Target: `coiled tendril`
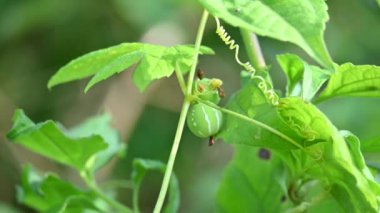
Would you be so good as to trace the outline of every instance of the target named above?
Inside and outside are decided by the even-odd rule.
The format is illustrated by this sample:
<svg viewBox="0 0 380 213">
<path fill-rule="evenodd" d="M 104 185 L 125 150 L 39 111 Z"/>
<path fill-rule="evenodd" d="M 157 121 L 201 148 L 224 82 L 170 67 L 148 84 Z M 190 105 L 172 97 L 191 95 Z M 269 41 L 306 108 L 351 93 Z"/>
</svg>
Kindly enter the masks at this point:
<svg viewBox="0 0 380 213">
<path fill-rule="evenodd" d="M 235 50 L 235 58 L 236 62 L 240 65 L 247 71 L 252 73 L 251 75 L 251 79 L 258 79 L 259 81 L 258 86 L 264 93 L 271 102 L 274 105 L 278 105 L 279 101 L 279 99 L 275 92 L 274 92 L 273 88 L 269 88 L 268 85 L 263 77 L 256 75 L 256 71 L 252 65 L 248 62 L 244 63 L 240 61 L 239 56 L 239 46 L 231 36 L 227 33 L 225 29 L 220 23 L 219 19 L 216 16 L 215 19 L 217 25 L 216 32 L 224 43 L 228 46 L 230 50 Z"/>
</svg>

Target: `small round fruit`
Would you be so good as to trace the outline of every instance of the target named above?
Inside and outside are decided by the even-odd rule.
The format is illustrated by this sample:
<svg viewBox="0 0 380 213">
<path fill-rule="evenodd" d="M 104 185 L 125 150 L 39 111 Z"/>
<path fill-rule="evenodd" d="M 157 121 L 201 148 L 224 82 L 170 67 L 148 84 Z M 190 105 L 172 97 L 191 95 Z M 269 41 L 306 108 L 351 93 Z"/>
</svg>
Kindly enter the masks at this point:
<svg viewBox="0 0 380 213">
<path fill-rule="evenodd" d="M 218 110 L 201 103 L 196 103 L 190 107 L 189 113 L 187 117 L 187 124 L 192 133 L 197 136 L 201 138 L 207 138 L 211 136 L 213 136 L 218 133 L 222 125 L 223 118 L 222 117 L 222 112 Z"/>
</svg>

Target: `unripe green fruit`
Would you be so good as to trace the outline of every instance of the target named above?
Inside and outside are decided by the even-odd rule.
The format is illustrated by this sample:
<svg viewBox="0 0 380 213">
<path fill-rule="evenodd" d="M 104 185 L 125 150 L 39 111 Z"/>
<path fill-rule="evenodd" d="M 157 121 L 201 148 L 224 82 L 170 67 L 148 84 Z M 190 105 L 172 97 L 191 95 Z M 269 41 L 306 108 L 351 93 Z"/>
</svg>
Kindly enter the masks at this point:
<svg viewBox="0 0 380 213">
<path fill-rule="evenodd" d="M 190 107 L 189 113 L 187 117 L 187 124 L 192 133 L 197 136 L 201 138 L 207 138 L 211 136 L 213 136 L 218 133 L 222 125 L 222 112 L 214 108 L 213 108 L 201 103 L 196 103 Z"/>
</svg>

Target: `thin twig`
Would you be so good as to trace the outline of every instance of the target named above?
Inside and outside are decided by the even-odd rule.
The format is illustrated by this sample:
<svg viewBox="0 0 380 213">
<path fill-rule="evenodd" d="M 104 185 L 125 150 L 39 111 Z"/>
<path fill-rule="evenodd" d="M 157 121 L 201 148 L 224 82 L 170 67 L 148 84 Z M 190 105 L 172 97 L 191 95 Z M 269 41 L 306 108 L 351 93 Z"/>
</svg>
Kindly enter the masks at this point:
<svg viewBox="0 0 380 213">
<path fill-rule="evenodd" d="M 176 63 L 176 67 L 175 71 L 177 78 L 179 84 L 183 94 L 186 95 L 186 84 L 183 77 L 181 69 L 178 63 Z"/>
<path fill-rule="evenodd" d="M 186 121 L 186 117 L 190 106 L 190 101 L 186 97 L 190 96 L 192 92 L 192 87 L 198 59 L 199 52 L 204 31 L 208 16 L 208 11 L 204 10 L 197 33 L 195 45 L 195 52 L 191 69 L 188 77 L 188 81 L 186 91 L 186 96 L 182 108 L 175 136 L 172 148 L 167 165 L 158 198 L 153 213 L 160 213 L 163 205 L 168 188 L 171 177 L 174 164 L 176 156 L 182 135 L 183 129 Z"/>
</svg>

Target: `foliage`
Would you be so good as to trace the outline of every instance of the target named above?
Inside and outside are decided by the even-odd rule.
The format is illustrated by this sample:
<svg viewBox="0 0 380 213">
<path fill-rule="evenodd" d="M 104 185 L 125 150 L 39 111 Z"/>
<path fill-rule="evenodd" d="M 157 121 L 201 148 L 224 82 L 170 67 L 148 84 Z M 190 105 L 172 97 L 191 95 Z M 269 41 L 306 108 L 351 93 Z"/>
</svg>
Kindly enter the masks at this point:
<svg viewBox="0 0 380 213">
<path fill-rule="evenodd" d="M 14 117 L 14 125 L 7 135 L 8 139 L 50 159 L 76 169 L 89 188 L 85 190 L 79 188 L 71 183 L 63 181 L 56 175 L 52 173 L 48 173 L 42 177 L 30 166 L 24 166 L 21 184 L 18 188 L 18 200 L 24 204 L 40 212 L 81 212 L 91 210 L 91 212 L 107 212 L 117 210 L 120 212 L 133 212 L 128 208 L 124 207 L 102 194 L 95 181 L 94 176 L 97 170 L 103 166 L 112 158 L 125 149 L 119 140 L 118 133 L 110 125 L 111 117 L 106 113 L 100 115 L 92 118 L 73 128 L 68 130 L 58 123 L 52 121 L 48 121 L 36 124 L 27 117 L 22 110 L 16 110 Z M 135 161 L 135 170 L 132 174 L 132 179 L 134 182 L 134 190 L 138 190 L 145 173 L 149 170 L 156 170 L 165 171 L 165 164 L 152 160 L 149 161 L 140 159 Z M 178 184 L 174 176 L 171 186 L 171 199 L 167 208 L 167 212 L 175 212 L 178 208 L 179 199 Z"/>
<path fill-rule="evenodd" d="M 22 110 L 17 110 L 14 116 L 12 128 L 7 135 L 8 139 L 52 160 L 75 169 L 86 184 L 87 188 L 82 189 L 50 173 L 41 178 L 29 165 L 24 168 L 18 198 L 25 205 L 42 212 L 81 212 L 85 211 L 106 212 L 112 210 L 120 212 L 139 212 L 139 190 L 146 172 L 150 169 L 164 173 L 164 179 L 154 212 L 160 212 L 168 187 L 170 195 L 163 212 L 177 212 L 179 207 L 179 189 L 177 177 L 172 174 L 175 158 L 188 112 L 188 126 L 197 136 L 210 137 L 210 146 L 214 136 L 234 147 L 235 155 L 225 170 L 217 195 L 217 212 L 379 212 L 380 185 L 374 180 L 378 172 L 368 167 L 362 152 L 379 152 L 378 137 L 363 144 L 353 133 L 337 128 L 316 104 L 332 98 L 348 96 L 363 97 L 379 97 L 380 67 L 372 65 L 335 64 L 330 56 L 323 39 L 325 24 L 328 19 L 327 6 L 324 0 L 303 1 L 299 0 L 284 1 L 274 0 L 241 1 L 225 0 L 198 0 L 205 9 L 199 27 L 195 45 L 180 45 L 168 47 L 141 43 L 125 43 L 89 53 L 70 62 L 59 70 L 48 82 L 49 87 L 93 76 L 85 88 L 85 93 L 96 84 L 135 65 L 133 81 L 142 92 L 155 80 L 175 74 L 185 97 L 171 154 L 167 165 L 153 160 L 135 159 L 131 177 L 133 193 L 133 209 L 123 205 L 100 189 L 95 180 L 96 171 L 103 166 L 124 147 L 110 123 L 111 117 L 107 114 L 99 115 L 70 130 L 51 120 L 36 124 L 27 117 Z M 218 86 L 211 89 L 211 95 L 203 92 L 210 92 L 209 88 L 199 84 L 202 80 L 194 81 L 198 55 L 215 53 L 210 48 L 200 45 L 208 16 L 208 12 L 216 18 L 218 25 L 217 33 L 229 48 L 236 51 L 234 60 L 246 70 L 241 73 L 242 87 L 229 98 L 225 107 L 219 106 L 219 98 L 223 93 L 221 89 L 222 82 L 218 79 Z M 299 56 L 292 54 L 277 55 L 277 59 L 287 79 L 286 94 L 282 98 L 274 89 L 267 67 L 257 65 L 252 58 L 245 64 L 238 57 L 239 47 L 220 24 L 218 18 L 241 30 L 242 34 L 249 32 L 296 44 L 317 62 L 319 66 L 308 63 Z M 189 79 L 186 84 L 183 77 L 186 73 Z M 252 52 L 249 45 L 245 44 L 248 52 Z M 223 112 L 223 123 L 219 120 Z M 251 57 L 259 57 L 252 54 L 247 54 Z M 201 132 L 208 127 L 209 131 Z"/>
<path fill-rule="evenodd" d="M 260 35 L 267 36 L 284 41 L 288 41 L 298 45 L 302 48 L 317 61 L 322 65 L 326 67 L 331 67 L 331 60 L 326 48 L 322 37 L 325 27 L 325 23 L 328 19 L 327 6 L 324 0 L 315 0 L 309 1 L 293 0 L 285 2 L 265 0 L 253 1 L 245 0 L 241 1 L 225 0 L 199 0 L 200 3 L 211 13 L 215 16 L 220 18 L 232 25 L 238 27 L 245 28 Z"/>
<path fill-rule="evenodd" d="M 59 70 L 49 81 L 48 86 L 50 88 L 56 85 L 85 78 L 90 76 L 94 76 L 87 85 L 85 91 L 88 91 L 91 87 L 115 74 L 122 72 L 134 64 L 138 63 L 134 71 L 133 79 L 138 88 L 142 91 L 154 80 L 172 75 L 177 65 L 181 67 L 184 73 L 189 70 L 194 52 L 192 47 L 184 45 L 169 47 L 138 43 L 126 43 L 92 52 L 74 60 Z M 208 48 L 204 47 L 200 53 L 211 54 L 214 52 Z"/>
</svg>

